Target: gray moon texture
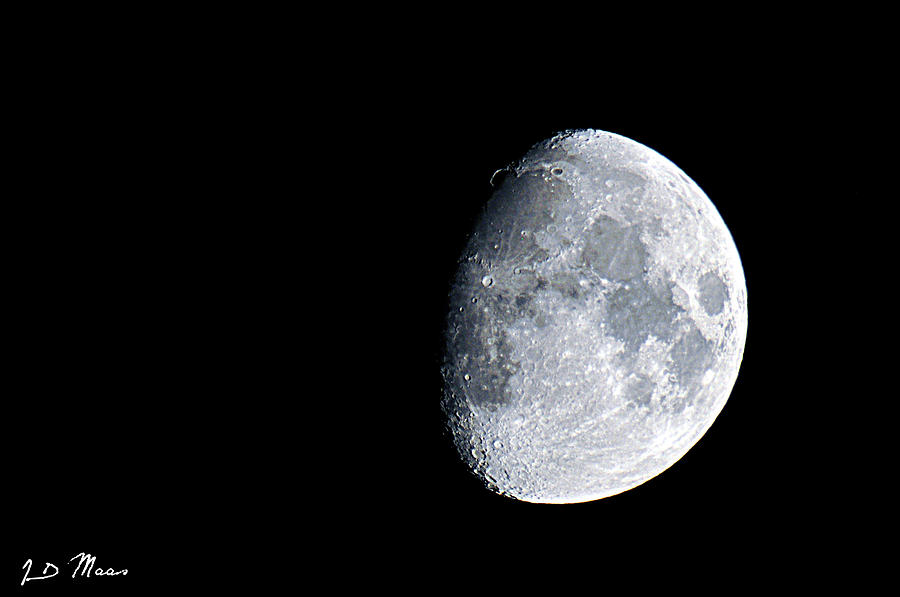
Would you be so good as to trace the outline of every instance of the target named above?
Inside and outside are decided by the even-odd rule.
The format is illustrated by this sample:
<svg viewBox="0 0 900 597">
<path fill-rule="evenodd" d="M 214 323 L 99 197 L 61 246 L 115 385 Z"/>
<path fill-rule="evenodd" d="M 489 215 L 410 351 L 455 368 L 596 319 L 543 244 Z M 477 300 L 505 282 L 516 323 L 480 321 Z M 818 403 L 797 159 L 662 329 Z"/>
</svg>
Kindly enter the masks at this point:
<svg viewBox="0 0 900 597">
<path fill-rule="evenodd" d="M 721 412 L 737 379 L 747 331 L 747 295 L 743 270 L 735 243 L 715 206 L 695 182 L 664 156 L 628 138 L 602 131 L 580 130 L 563 132 L 533 147 L 521 160 L 493 178 L 494 191 L 470 237 L 451 288 L 443 357 L 443 410 L 456 447 L 473 472 L 497 493 L 530 502 L 573 503 L 601 499 L 634 488 L 667 470 L 696 444 Z"/>
</svg>

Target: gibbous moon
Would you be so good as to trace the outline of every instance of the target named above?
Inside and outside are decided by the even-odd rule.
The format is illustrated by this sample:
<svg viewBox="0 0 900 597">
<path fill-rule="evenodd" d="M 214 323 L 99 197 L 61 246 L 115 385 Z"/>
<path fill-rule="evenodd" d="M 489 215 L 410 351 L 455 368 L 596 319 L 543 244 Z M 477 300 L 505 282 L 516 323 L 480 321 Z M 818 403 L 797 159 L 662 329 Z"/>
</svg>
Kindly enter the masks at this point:
<svg viewBox="0 0 900 597">
<path fill-rule="evenodd" d="M 674 164 L 651 149 L 625 137 L 603 131 L 581 130 L 562 133 L 533 147 L 522 159 L 491 180 L 496 187 L 464 251 L 451 291 L 442 368 L 444 387 L 442 405 L 458 451 L 475 473 L 495 492 L 529 502 L 575 503 L 610 497 L 650 480 L 679 460 L 708 430 L 726 403 L 738 375 L 747 331 L 747 301 L 744 275 L 737 249 L 722 218 L 704 192 Z"/>
</svg>

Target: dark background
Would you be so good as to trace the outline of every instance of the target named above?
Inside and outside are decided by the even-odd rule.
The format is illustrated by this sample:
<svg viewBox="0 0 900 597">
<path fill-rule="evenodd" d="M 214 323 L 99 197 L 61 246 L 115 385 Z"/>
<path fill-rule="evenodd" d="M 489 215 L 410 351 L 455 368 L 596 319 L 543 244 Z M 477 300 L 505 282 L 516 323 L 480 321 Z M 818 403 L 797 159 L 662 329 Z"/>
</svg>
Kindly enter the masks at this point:
<svg viewBox="0 0 900 597">
<path fill-rule="evenodd" d="M 777 100 L 767 102 L 725 82 L 661 98 L 641 92 L 611 101 L 543 101 L 474 107 L 443 118 L 447 132 L 413 199 L 419 238 L 401 240 L 414 246 L 386 271 L 397 283 L 388 328 L 402 320 L 411 337 L 389 342 L 397 360 L 383 357 L 387 401 L 404 400 L 384 415 L 394 428 L 392 458 L 374 453 L 372 465 L 392 479 L 391 499 L 380 505 L 392 520 L 383 524 L 376 508 L 372 513 L 376 537 L 403 531 L 402 556 L 435 571 L 465 553 L 472 566 L 519 570 L 523 563 L 563 575 L 594 567 L 651 583 L 680 577 L 694 568 L 741 569 L 751 578 L 786 573 L 799 582 L 801 562 L 824 561 L 848 552 L 847 533 L 857 530 L 859 487 L 849 479 L 868 476 L 855 455 L 865 434 L 854 423 L 859 414 L 845 402 L 866 388 L 850 384 L 864 331 L 847 321 L 841 306 L 855 302 L 845 281 L 858 278 L 870 264 L 860 264 L 860 211 L 846 208 L 866 202 L 867 158 L 857 153 L 865 127 L 836 130 L 823 123 L 836 118 L 795 87 L 781 87 Z M 582 127 L 612 131 L 642 142 L 675 162 L 705 190 L 729 227 L 742 258 L 748 286 L 749 330 L 741 372 L 729 401 L 711 429 L 687 455 L 660 476 L 628 492 L 594 503 L 560 506 L 527 504 L 491 494 L 466 472 L 446 438 L 440 443 L 437 404 L 439 339 L 434 336 L 447 309 L 443 299 L 466 233 L 491 190 L 491 174 L 558 130 Z M 646 578 L 650 567 L 659 567 L 660 578 Z"/>
<path fill-rule="evenodd" d="M 411 583 L 410 569 L 440 579 L 449 567 L 479 582 L 535 588 L 600 573 L 604 587 L 667 587 L 707 582 L 721 587 L 816 586 L 847 577 L 864 584 L 874 579 L 879 559 L 870 547 L 883 519 L 882 500 L 890 495 L 883 457 L 887 437 L 870 414 L 867 397 L 880 395 L 877 369 L 887 356 L 875 339 L 886 295 L 867 286 L 887 266 L 880 230 L 886 206 L 882 187 L 887 129 L 875 73 L 841 66 L 843 58 L 818 49 L 803 66 L 762 53 L 719 61 L 648 62 L 637 81 L 617 71 L 591 78 L 563 60 L 537 61 L 525 69 L 499 67 L 483 79 L 470 70 L 421 80 L 399 110 L 372 142 L 386 157 L 372 185 L 385 189 L 369 197 L 362 237 L 372 243 L 372 287 L 382 289 L 366 296 L 376 307 L 361 319 L 373 318 L 350 344 L 374 336 L 371 374 L 358 383 L 376 449 L 365 456 L 366 484 L 338 481 L 350 493 L 341 513 L 358 512 L 339 542 L 362 546 L 353 561 L 384 582 Z M 469 475 L 441 430 L 437 365 L 448 284 L 468 232 L 490 192 L 490 175 L 545 138 L 568 128 L 595 128 L 620 133 L 655 149 L 681 167 L 708 194 L 729 227 L 742 259 L 748 285 L 749 329 L 741 371 L 729 401 L 711 429 L 685 457 L 656 478 L 628 492 L 596 502 L 564 506 L 527 504 L 491 494 Z M 353 359 L 353 348 L 346 348 L 340 359 Z M 350 289 L 346 304 L 359 305 Z"/>
<path fill-rule="evenodd" d="M 815 42 L 774 47 L 752 35 L 725 52 L 716 40 L 685 54 L 631 55 L 599 67 L 554 42 L 461 48 L 457 35 L 374 36 L 343 57 L 314 42 L 299 48 L 269 35 L 251 50 L 226 34 L 213 46 L 173 48 L 157 39 L 129 44 L 123 31 L 114 41 L 80 38 L 74 47 L 28 45 L 16 67 L 4 213 L 7 315 L 5 428 L 7 539 L 3 584 L 18 587 L 25 558 L 61 563 L 83 550 L 95 554 L 101 567 L 129 568 L 128 577 L 84 580 L 82 588 L 130 593 L 191 585 L 274 582 L 290 587 L 315 582 L 361 590 L 441 587 L 455 582 L 499 591 L 591 574 L 599 587 L 688 584 L 725 572 L 730 587 L 787 575 L 797 585 L 841 567 L 876 526 L 883 475 L 872 454 L 885 453 L 871 415 L 881 352 L 870 339 L 885 327 L 879 316 L 890 300 L 876 226 L 885 213 L 880 146 L 887 134 L 878 79 L 840 45 Z M 624 135 L 657 150 L 684 170 L 711 198 L 734 236 L 748 280 L 749 331 L 740 375 L 724 411 L 701 441 L 671 469 L 636 489 L 598 502 L 563 506 L 527 504 L 492 494 L 465 470 L 441 428 L 438 364 L 448 285 L 467 234 L 491 191 L 489 177 L 543 139 L 568 128 L 596 128 Z M 28 583 L 26 591 L 69 591 L 75 584 L 62 567 L 58 579 Z"/>
</svg>

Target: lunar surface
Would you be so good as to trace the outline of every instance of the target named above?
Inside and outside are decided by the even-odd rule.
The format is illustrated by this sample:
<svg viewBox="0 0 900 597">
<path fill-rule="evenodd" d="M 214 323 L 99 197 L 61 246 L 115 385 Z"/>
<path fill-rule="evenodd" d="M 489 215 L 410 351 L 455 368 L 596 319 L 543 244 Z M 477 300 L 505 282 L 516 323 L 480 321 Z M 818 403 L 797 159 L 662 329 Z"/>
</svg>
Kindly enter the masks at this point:
<svg viewBox="0 0 900 597">
<path fill-rule="evenodd" d="M 456 447 L 474 472 L 495 492 L 529 502 L 570 503 L 601 499 L 636 487 L 673 465 L 703 436 L 723 408 L 737 378 L 746 335 L 747 307 L 745 280 L 737 249 L 723 220 L 705 193 L 672 162 L 633 140 L 603 131 L 583 130 L 562 133 L 533 147 L 520 161 L 494 176 L 495 190 L 470 238 L 451 289 L 442 370 L 444 385 L 442 403 Z"/>
</svg>

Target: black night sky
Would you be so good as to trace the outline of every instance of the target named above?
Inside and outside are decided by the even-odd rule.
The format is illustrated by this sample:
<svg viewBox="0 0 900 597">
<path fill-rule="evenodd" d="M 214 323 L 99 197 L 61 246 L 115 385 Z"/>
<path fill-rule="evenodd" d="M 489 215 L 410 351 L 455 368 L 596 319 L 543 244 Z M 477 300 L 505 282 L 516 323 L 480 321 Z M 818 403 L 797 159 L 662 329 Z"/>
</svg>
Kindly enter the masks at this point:
<svg viewBox="0 0 900 597">
<path fill-rule="evenodd" d="M 33 47 L 16 67 L 3 223 L 6 254 L 5 466 L 8 527 L 1 585 L 24 593 L 84 590 L 128 594 L 238 582 L 359 591 L 509 591 L 588 574 L 599 592 L 616 586 L 694 585 L 719 570 L 729 578 L 716 592 L 783 574 L 800 586 L 852 550 L 875 525 L 886 466 L 867 464 L 889 436 L 873 430 L 889 394 L 873 389 L 891 354 L 874 347 L 893 300 L 877 228 L 896 194 L 873 190 L 893 170 L 879 164 L 887 128 L 877 87 L 837 49 L 821 56 L 804 45 L 789 62 L 752 48 L 713 61 L 714 48 L 589 75 L 579 61 L 507 47 L 490 56 L 422 35 L 391 37 L 342 59 L 318 46 L 297 51 L 286 37 L 270 38 L 258 62 L 224 44 L 200 62 L 144 44 L 125 52 L 127 34 L 111 45 L 85 40 L 71 53 Z M 705 190 L 728 226 L 742 258 L 748 289 L 749 330 L 740 374 L 728 403 L 708 433 L 676 465 L 638 488 L 601 501 L 563 506 L 530 504 L 495 495 L 467 472 L 442 429 L 439 366 L 448 287 L 466 238 L 491 192 L 491 175 L 558 131 L 579 128 L 604 129 L 633 139 L 667 156 Z M 88 550 L 102 567 L 129 568 L 125 578 L 72 579 L 65 575 L 20 586 L 24 561 L 62 563 Z"/>
</svg>

